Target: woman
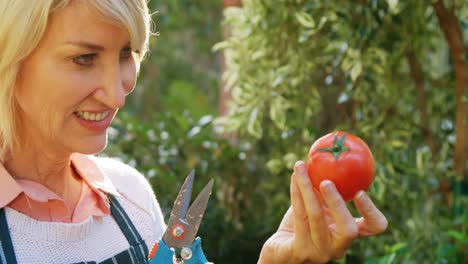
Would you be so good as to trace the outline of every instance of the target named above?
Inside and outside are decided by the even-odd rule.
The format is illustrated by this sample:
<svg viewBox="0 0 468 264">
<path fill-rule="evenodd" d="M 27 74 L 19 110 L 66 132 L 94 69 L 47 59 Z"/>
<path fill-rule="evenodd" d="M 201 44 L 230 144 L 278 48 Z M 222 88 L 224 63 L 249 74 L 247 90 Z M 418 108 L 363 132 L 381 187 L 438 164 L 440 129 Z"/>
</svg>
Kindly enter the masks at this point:
<svg viewBox="0 0 468 264">
<path fill-rule="evenodd" d="M 147 181 L 134 169 L 113 159 L 99 158 L 92 155 L 103 151 L 107 142 L 106 131 L 117 112 L 125 103 L 125 98 L 134 88 L 139 66 L 147 50 L 150 20 L 145 0 L 0 0 L 0 243 L 0 263 L 146 263 L 148 247 L 161 238 L 165 226 L 160 207 Z M 355 199 L 355 203 L 363 218 L 354 219 L 331 182 L 323 182 L 320 189 L 323 197 L 315 193 L 307 176 L 304 163 L 298 161 L 291 179 L 291 205 L 278 230 L 263 246 L 258 263 L 320 263 L 341 257 L 356 237 L 378 234 L 386 229 L 387 221 L 363 191 Z"/>
</svg>

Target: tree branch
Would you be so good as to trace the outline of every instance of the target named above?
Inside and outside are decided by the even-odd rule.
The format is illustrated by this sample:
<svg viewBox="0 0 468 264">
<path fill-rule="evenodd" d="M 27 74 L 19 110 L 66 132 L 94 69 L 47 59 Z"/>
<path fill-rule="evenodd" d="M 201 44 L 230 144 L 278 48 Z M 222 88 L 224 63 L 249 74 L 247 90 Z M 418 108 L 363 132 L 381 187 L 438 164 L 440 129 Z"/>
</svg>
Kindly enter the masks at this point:
<svg viewBox="0 0 468 264">
<path fill-rule="evenodd" d="M 407 50 L 405 54 L 410 70 L 410 74 L 413 81 L 415 85 L 417 97 L 418 106 L 421 117 L 421 126 L 424 138 L 431 150 L 434 154 L 436 151 L 432 131 L 430 127 L 430 123 L 427 111 L 426 104 L 426 97 L 424 89 L 424 74 L 420 63 L 414 51 L 412 50 Z"/>
<path fill-rule="evenodd" d="M 453 60 L 456 80 L 455 84 L 456 104 L 456 115 L 455 119 L 456 129 L 455 160 L 455 170 L 461 180 L 468 180 L 468 142 L 467 138 L 468 134 L 468 120 L 466 122 L 468 110 L 468 100 L 463 99 L 467 93 L 468 85 L 468 63 L 465 59 L 466 53 L 461 26 L 453 10 L 448 10 L 444 5 L 442 0 L 432 1 L 432 5 L 439 21 L 440 26 L 448 43 L 452 60 Z"/>
</svg>

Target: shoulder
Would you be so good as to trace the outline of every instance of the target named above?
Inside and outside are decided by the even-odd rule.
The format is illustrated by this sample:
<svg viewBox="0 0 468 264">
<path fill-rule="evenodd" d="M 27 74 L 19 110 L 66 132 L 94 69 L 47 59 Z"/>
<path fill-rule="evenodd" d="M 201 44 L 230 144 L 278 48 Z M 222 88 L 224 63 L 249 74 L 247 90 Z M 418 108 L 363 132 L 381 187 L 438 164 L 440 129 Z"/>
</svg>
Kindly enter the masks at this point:
<svg viewBox="0 0 468 264">
<path fill-rule="evenodd" d="M 134 168 L 124 163 L 117 158 L 101 157 L 93 157 L 90 158 L 95 162 L 99 169 L 103 172 L 105 176 L 109 178 L 119 193 L 138 205 L 143 206 L 149 202 L 156 200 L 156 199 L 149 181 L 139 172 Z"/>
<path fill-rule="evenodd" d="M 92 160 L 96 163 L 98 167 L 111 181 L 120 195 L 145 211 L 153 213 L 155 209 L 159 215 L 161 212 L 158 201 L 148 180 L 139 172 L 134 168 L 124 163 L 120 160 L 116 158 L 102 157 L 92 157 Z"/>
<path fill-rule="evenodd" d="M 146 191 L 150 191 L 151 187 L 149 183 L 145 177 L 139 172 L 134 168 L 122 162 L 120 159 L 107 157 L 101 157 L 91 156 L 90 158 L 99 168 L 112 182 L 119 191 L 130 192 L 135 189 L 138 191 L 142 191 L 142 189 Z"/>
<path fill-rule="evenodd" d="M 157 228 L 156 233 L 153 229 L 151 232 L 157 236 L 161 236 L 165 225 L 163 215 L 158 201 L 148 180 L 139 172 L 134 168 L 124 163 L 120 160 L 116 158 L 102 157 L 97 157 L 93 156 L 91 158 L 102 172 L 109 178 L 121 196 L 117 198 L 128 212 L 133 221 L 144 222 L 152 227 L 148 228 Z"/>
</svg>

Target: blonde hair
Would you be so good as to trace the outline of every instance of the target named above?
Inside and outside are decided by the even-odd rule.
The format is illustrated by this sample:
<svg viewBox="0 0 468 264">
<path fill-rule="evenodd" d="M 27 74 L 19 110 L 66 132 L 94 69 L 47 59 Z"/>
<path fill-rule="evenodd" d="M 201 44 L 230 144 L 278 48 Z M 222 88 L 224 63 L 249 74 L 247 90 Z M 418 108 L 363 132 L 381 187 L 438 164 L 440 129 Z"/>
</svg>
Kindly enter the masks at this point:
<svg viewBox="0 0 468 264">
<path fill-rule="evenodd" d="M 69 5 L 73 0 L 1 0 L 0 5 L 0 120 L 0 161 L 5 159 L 6 154 L 11 153 L 19 144 L 18 132 L 18 123 L 15 117 L 17 107 L 14 97 L 15 84 L 22 61 L 33 51 L 40 41 L 46 29 L 50 15 L 56 11 Z M 126 28 L 129 33 L 132 49 L 138 51 L 140 61 L 144 56 L 147 50 L 149 36 L 151 31 L 150 26 L 150 20 L 146 0 L 78 0 L 86 1 L 88 5 L 110 22 Z"/>
</svg>

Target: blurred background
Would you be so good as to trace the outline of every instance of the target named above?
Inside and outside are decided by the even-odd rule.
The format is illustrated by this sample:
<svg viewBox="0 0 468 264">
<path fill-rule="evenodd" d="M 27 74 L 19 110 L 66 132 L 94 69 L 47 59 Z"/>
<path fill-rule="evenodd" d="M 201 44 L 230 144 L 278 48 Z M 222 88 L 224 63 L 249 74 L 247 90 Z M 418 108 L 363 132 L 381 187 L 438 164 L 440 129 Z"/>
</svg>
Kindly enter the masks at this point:
<svg viewBox="0 0 468 264">
<path fill-rule="evenodd" d="M 289 183 L 294 161 L 306 159 L 309 148 L 316 139 L 334 130 L 345 130 L 364 139 L 372 149 L 376 163 L 376 178 L 368 193 L 390 221 L 388 229 L 383 235 L 357 240 L 344 259 L 334 263 L 468 263 L 468 105 L 468 0 L 424 0 L 412 1 L 384 0 L 335 1 L 321 0 L 170 0 L 162 1 L 150 0 L 149 4 L 152 11 L 156 35 L 151 38 L 150 51 L 141 68 L 138 85 L 110 131 L 110 143 L 104 155 L 117 156 L 146 175 L 152 184 L 167 220 L 182 181 L 192 168 L 197 169 L 194 193 L 198 193 L 211 177 L 215 180 L 214 190 L 199 232 L 207 259 L 216 263 L 255 263 L 264 242 L 277 228 L 289 204 Z M 351 202 L 348 207 L 356 213 Z"/>
</svg>

